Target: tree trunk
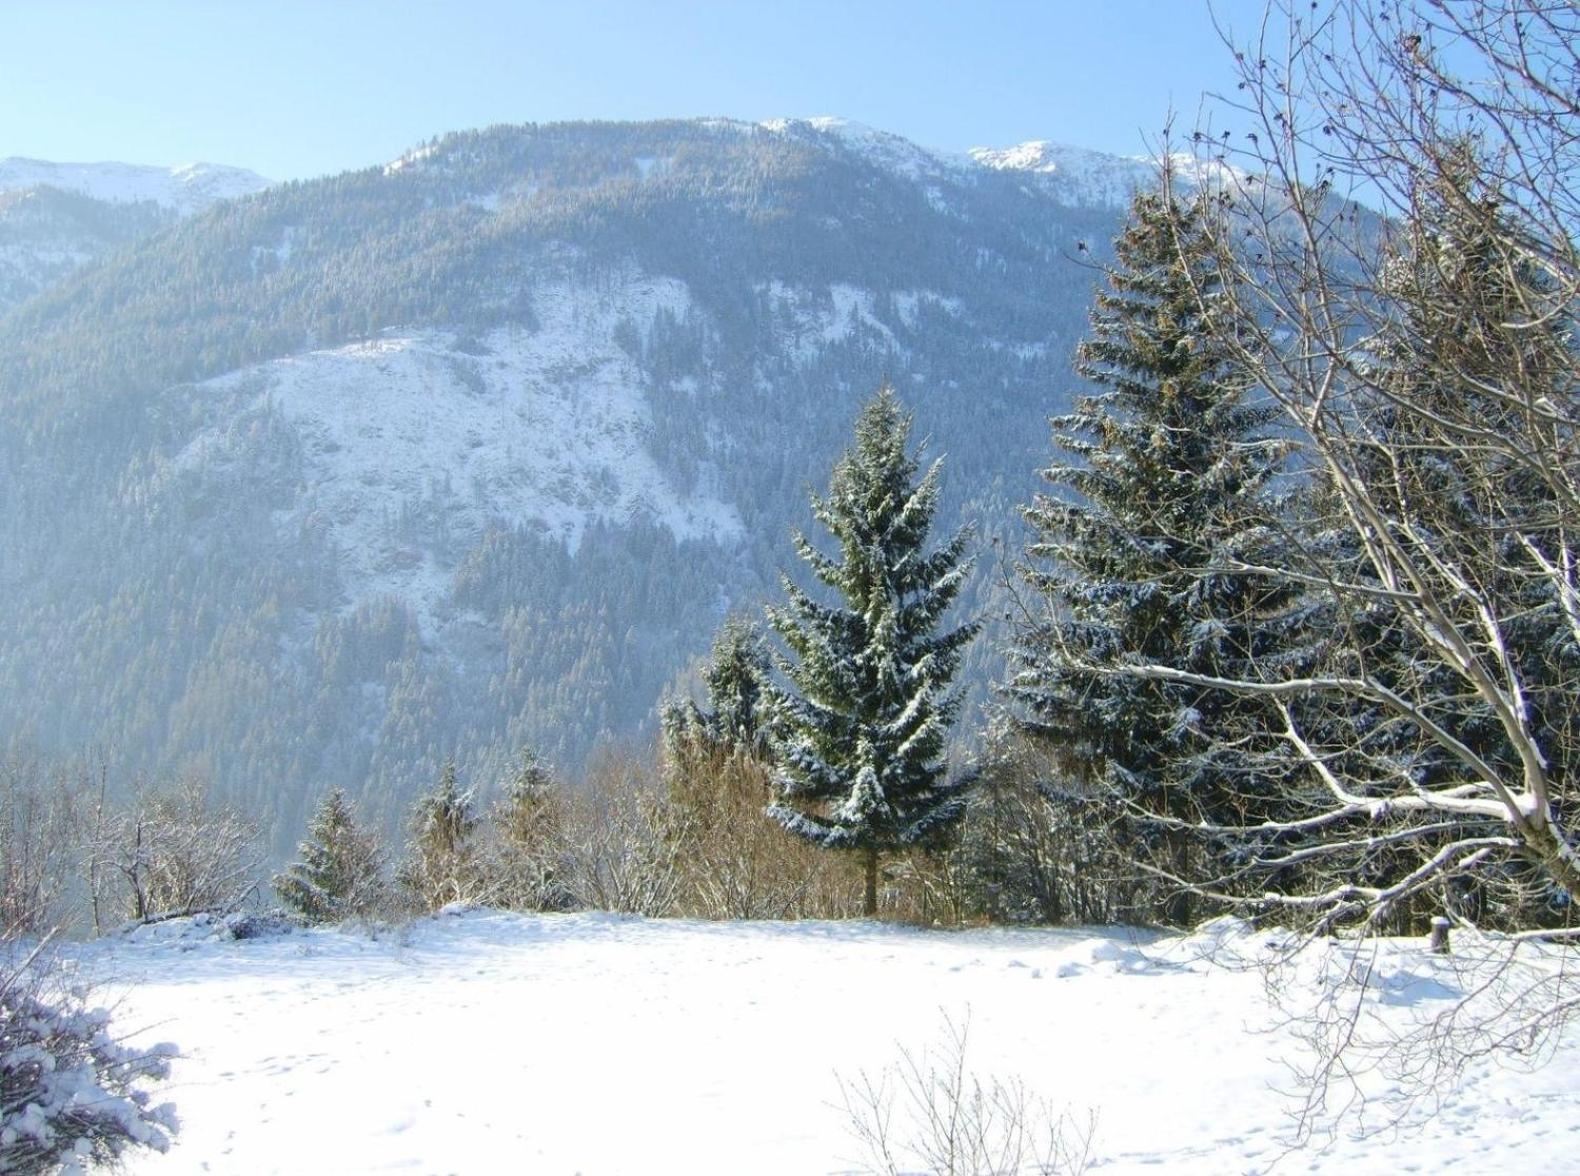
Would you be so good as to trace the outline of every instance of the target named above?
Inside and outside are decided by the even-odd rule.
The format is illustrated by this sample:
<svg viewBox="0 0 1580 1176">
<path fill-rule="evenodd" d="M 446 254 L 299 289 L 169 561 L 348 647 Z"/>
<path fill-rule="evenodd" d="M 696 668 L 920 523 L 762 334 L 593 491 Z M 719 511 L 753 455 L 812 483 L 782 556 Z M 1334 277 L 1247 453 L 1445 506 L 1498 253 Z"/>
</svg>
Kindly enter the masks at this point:
<svg viewBox="0 0 1580 1176">
<path fill-rule="evenodd" d="M 1176 882 L 1175 889 L 1163 899 L 1163 922 L 1169 926 L 1185 930 L 1190 930 L 1193 924 L 1194 904 L 1190 890 Z M 1189 836 L 1181 830 L 1169 829 L 1164 832 L 1164 842 L 1167 854 L 1169 870 L 1177 880 L 1190 877 L 1190 865 L 1188 856 L 1190 847 Z"/>
<path fill-rule="evenodd" d="M 875 917 L 877 910 L 877 884 L 879 855 L 876 847 L 869 847 L 865 852 L 865 884 L 863 910 L 864 917 Z"/>
</svg>

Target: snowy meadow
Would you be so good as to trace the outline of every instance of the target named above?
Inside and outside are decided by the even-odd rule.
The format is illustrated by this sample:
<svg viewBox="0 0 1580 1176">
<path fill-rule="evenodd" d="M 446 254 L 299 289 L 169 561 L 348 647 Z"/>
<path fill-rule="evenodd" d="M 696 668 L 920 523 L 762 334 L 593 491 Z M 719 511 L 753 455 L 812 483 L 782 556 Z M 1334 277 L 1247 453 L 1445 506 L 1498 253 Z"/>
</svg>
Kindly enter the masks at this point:
<svg viewBox="0 0 1580 1176">
<path fill-rule="evenodd" d="M 1402 1088 L 1381 1074 L 1358 1075 L 1369 1102 L 1300 1150 L 1289 1150 L 1310 1056 L 1301 1031 L 1350 947 L 1324 944 L 1269 972 L 1283 940 L 1225 919 L 1178 938 L 1122 929 L 932 931 L 866 922 L 709 922 L 588 914 L 530 916 L 457 909 L 380 936 L 346 930 L 294 930 L 237 942 L 213 919 L 176 920 L 72 949 L 72 963 L 118 1000 L 117 1023 L 141 1041 L 175 1040 L 182 1052 L 164 1096 L 174 1100 L 183 1126 L 169 1153 L 135 1155 L 132 1173 L 576 1172 L 845 1173 L 885 1170 L 852 1129 L 869 1085 L 892 1093 L 890 1134 L 899 1171 L 916 1170 L 904 1146 L 918 1134 L 902 1071 L 906 1055 L 929 1075 L 950 1060 L 951 1025 L 963 1030 L 966 1080 L 1023 1085 L 1027 1118 L 1055 1123 L 1072 1155 L 1094 1172 L 1519 1172 L 1549 1170 L 1580 1134 L 1580 1050 L 1572 1035 L 1535 1071 L 1488 1060 L 1473 1063 L 1456 1086 L 1415 1107 L 1415 1125 L 1387 1131 L 1386 1097 Z M 1405 1030 L 1445 1011 L 1470 988 L 1474 944 L 1452 956 L 1431 956 L 1420 939 L 1368 944 L 1365 1019 L 1373 1028 Z M 1355 1092 L 1340 1083 L 1333 1105 Z"/>
</svg>

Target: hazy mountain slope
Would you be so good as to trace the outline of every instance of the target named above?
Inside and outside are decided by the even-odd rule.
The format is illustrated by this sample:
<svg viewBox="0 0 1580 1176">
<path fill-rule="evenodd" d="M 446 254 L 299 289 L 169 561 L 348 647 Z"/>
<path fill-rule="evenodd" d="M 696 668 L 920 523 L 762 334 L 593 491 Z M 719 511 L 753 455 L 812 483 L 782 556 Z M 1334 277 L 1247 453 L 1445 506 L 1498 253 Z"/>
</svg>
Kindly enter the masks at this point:
<svg viewBox="0 0 1580 1176">
<path fill-rule="evenodd" d="M 219 201 L 238 198 L 267 188 L 271 182 L 247 169 L 199 162 L 171 167 L 161 167 L 113 162 L 95 163 L 62 163 L 13 157 L 0 160 L 0 192 L 20 191 L 44 187 L 75 193 L 107 204 L 151 203 L 183 217 Z"/>
<path fill-rule="evenodd" d="M 0 159 L 0 315 L 59 282 L 84 265 L 217 201 L 247 195 L 267 187 L 269 182 L 249 171 L 204 163 L 165 169 L 116 163 L 66 164 L 18 158 Z"/>
<path fill-rule="evenodd" d="M 1046 422 L 1073 390 L 1067 363 L 1095 278 L 1076 242 L 1104 249 L 1117 224 L 1115 173 L 1141 174 L 1133 160 L 1052 171 L 934 155 L 880 131 L 820 121 L 514 126 L 446 137 L 381 168 L 272 189 L 195 215 L 41 295 L 0 325 L 0 502 L 0 726 L 54 745 L 101 739 L 147 770 L 199 769 L 278 817 L 282 844 L 294 837 L 306 798 L 338 782 L 393 814 L 449 753 L 486 777 L 528 740 L 573 764 L 599 739 L 641 731 L 661 691 L 704 646 L 727 607 L 756 607 L 791 562 L 788 527 L 806 522 L 806 488 L 823 484 L 860 401 L 890 376 L 948 461 L 946 524 L 970 521 L 987 537 L 1008 530 L 1047 453 Z M 981 605 L 998 571 L 985 565 L 973 595 Z"/>
<path fill-rule="evenodd" d="M 149 235 L 175 220 L 176 214 L 152 203 L 115 205 L 73 192 L 44 187 L 0 192 L 0 315 L 60 282 L 79 269 L 108 252 Z"/>
</svg>

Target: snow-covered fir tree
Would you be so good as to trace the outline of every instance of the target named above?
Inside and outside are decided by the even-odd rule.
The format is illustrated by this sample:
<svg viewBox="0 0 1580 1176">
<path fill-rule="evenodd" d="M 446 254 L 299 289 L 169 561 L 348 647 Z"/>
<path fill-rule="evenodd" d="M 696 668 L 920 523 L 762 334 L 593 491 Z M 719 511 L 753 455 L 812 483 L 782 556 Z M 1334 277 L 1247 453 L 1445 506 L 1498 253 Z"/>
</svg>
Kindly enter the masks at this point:
<svg viewBox="0 0 1580 1176">
<path fill-rule="evenodd" d="M 417 801 L 413 812 L 408 857 L 400 871 L 399 880 L 422 909 L 436 910 L 451 902 L 473 902 L 483 897 L 484 881 L 475 838 L 477 823 L 472 790 L 460 787 L 455 764 L 452 758 L 445 763 L 437 788 Z"/>
<path fill-rule="evenodd" d="M 556 791 L 553 775 L 531 747 L 522 749 L 516 769 L 504 789 L 503 795 L 493 814 L 493 821 L 507 841 L 524 845 L 540 841 L 545 822 L 550 819 L 550 810 L 556 805 Z"/>
<path fill-rule="evenodd" d="M 715 638 L 703 678 L 707 693 L 706 711 L 690 700 L 669 702 L 663 707 L 662 722 L 666 744 L 674 751 L 684 741 L 701 753 L 729 755 L 741 750 L 753 754 L 763 751 L 765 739 L 764 688 L 771 671 L 767 647 L 757 625 L 734 616 L 726 621 Z"/>
<path fill-rule="evenodd" d="M 493 878 L 494 900 L 509 908 L 525 910 L 563 910 L 572 902 L 566 877 L 569 869 L 563 859 L 566 816 L 565 800 L 551 772 L 531 748 L 522 749 L 517 768 L 489 815 L 494 836 L 494 860 L 488 868 Z"/>
<path fill-rule="evenodd" d="M 1170 873 L 1199 869 L 1202 846 L 1187 842 L 1179 824 L 1241 824 L 1267 785 L 1264 765 L 1247 761 L 1244 739 L 1271 724 L 1264 704 L 1229 694 L 1126 675 L 1126 663 L 1154 663 L 1206 674 L 1238 676 L 1292 655 L 1296 593 L 1286 586 L 1231 570 L 1238 562 L 1277 563 L 1273 481 L 1285 463 L 1287 445 L 1268 432 L 1277 410 L 1255 400 L 1209 318 L 1222 289 L 1198 206 L 1156 193 L 1138 194 L 1077 353 L 1077 372 L 1100 389 L 1053 423 L 1060 459 L 1042 473 L 1053 489 L 1022 511 L 1035 533 L 1022 571 L 1044 606 L 1021 626 L 1010 649 L 1011 677 L 1006 689 L 1019 729 L 1052 749 L 1066 766 L 1077 789 L 1110 794 L 1118 845 Z M 1176 887 L 1162 917 L 1182 924 L 1193 917 L 1188 894 Z M 1126 822 L 1125 812 L 1156 813 L 1161 822 Z"/>
<path fill-rule="evenodd" d="M 961 699 L 950 686 L 965 648 L 979 628 L 973 621 L 939 633 L 940 624 L 969 572 L 966 529 L 929 553 L 928 534 L 937 505 L 941 462 L 936 460 L 918 481 L 919 461 L 908 449 L 911 420 L 886 384 L 859 414 L 853 444 L 836 464 L 827 497 L 812 496 L 812 512 L 838 543 L 838 555 L 827 555 L 797 532 L 794 546 L 815 577 L 839 596 L 837 604 L 822 604 L 785 576 L 786 604 L 768 609 L 768 620 L 789 651 L 778 659 L 787 684 L 769 684 L 770 749 L 781 799 L 769 811 L 790 830 L 822 846 L 861 853 L 865 870 L 865 913 L 875 914 L 879 855 L 936 835 L 963 813 L 965 782 L 949 779 L 943 753 Z"/>
<path fill-rule="evenodd" d="M 274 888 L 284 904 L 310 923 L 332 922 L 368 912 L 376 906 L 383 895 L 383 859 L 375 837 L 358 829 L 352 807 L 341 789 L 333 789 L 320 804 L 310 824 L 307 839 L 299 844 L 300 860 L 274 879 Z"/>
</svg>

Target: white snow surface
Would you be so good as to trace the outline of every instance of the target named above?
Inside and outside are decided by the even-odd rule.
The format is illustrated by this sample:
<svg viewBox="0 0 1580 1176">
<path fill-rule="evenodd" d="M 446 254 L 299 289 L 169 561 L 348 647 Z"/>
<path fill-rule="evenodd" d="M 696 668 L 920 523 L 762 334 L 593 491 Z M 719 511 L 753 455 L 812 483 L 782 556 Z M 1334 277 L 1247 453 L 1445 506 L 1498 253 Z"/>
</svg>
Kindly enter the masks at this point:
<svg viewBox="0 0 1580 1176">
<path fill-rule="evenodd" d="M 75 948 L 79 971 L 102 980 L 101 995 L 118 999 L 117 1026 L 182 1048 L 169 1089 L 183 1126 L 170 1153 L 133 1158 L 132 1173 L 569 1173 L 804 1174 L 865 1171 L 838 1085 L 941 1045 L 946 1017 L 969 1023 L 966 1068 L 984 1080 L 1020 1078 L 1030 1094 L 1083 1124 L 1096 1112 L 1093 1173 L 1441 1172 L 1513 1175 L 1566 1170 L 1580 1135 L 1580 1041 L 1566 1040 L 1551 1063 L 1531 1073 L 1480 1060 L 1448 1091 L 1426 1129 L 1359 1137 L 1352 1121 L 1326 1149 L 1285 1153 L 1290 1076 L 1283 1063 L 1300 1053 L 1283 1015 L 1313 995 L 1334 947 L 1321 948 L 1283 1010 L 1270 1005 L 1256 960 L 1272 939 L 1223 924 L 1177 939 L 1118 929 L 930 931 L 866 923 L 699 923 L 592 914 L 522 916 L 479 910 L 449 912 L 377 938 L 342 930 L 299 931 L 240 942 L 223 941 L 199 918 Z M 1382 948 L 1367 1003 L 1397 1026 L 1440 1012 L 1462 983 L 1448 958 L 1403 941 Z"/>
<path fill-rule="evenodd" d="M 910 180 L 950 173 L 959 173 L 969 170 L 972 162 L 967 158 L 924 148 L 899 135 L 874 128 L 862 123 L 835 116 L 818 116 L 806 119 L 781 118 L 763 121 L 760 126 L 775 134 L 806 134 L 810 132 L 836 141 L 883 167 Z"/>
<path fill-rule="evenodd" d="M 393 533 L 390 522 L 405 508 L 428 506 L 443 512 L 450 534 L 475 541 L 491 525 L 539 524 L 573 546 L 596 520 L 617 525 L 647 519 L 669 528 L 676 537 L 734 543 L 744 531 L 736 508 L 704 490 L 685 496 L 673 487 L 644 445 L 653 412 L 640 368 L 612 339 L 621 320 L 645 335 L 661 308 L 684 317 L 690 296 L 681 281 L 632 277 L 605 287 L 545 284 L 532 294 L 536 330 L 514 325 L 484 335 L 479 353 L 457 349 L 455 335 L 440 331 L 395 332 L 363 343 L 297 355 L 217 377 L 202 386 L 216 397 L 250 389 L 252 410 L 270 408 L 292 424 L 304 442 L 308 478 L 295 506 L 278 520 L 287 534 L 310 521 L 325 521 L 341 551 L 349 605 L 390 595 L 405 599 L 431 632 L 434 609 L 447 593 L 454 569 Z M 228 417 L 195 435 L 171 464 L 171 473 L 223 466 L 232 447 L 243 442 Z"/>
<path fill-rule="evenodd" d="M 1056 144 L 1045 140 L 1033 140 L 1004 149 L 974 148 L 968 154 L 981 166 L 991 170 L 1025 172 L 1057 183 L 1064 198 L 1071 203 L 1116 207 L 1126 204 L 1137 189 L 1147 187 L 1156 180 L 1156 162 L 1143 157 L 1121 157 L 1087 149 Z"/>
<path fill-rule="evenodd" d="M 249 195 L 271 186 L 272 182 L 249 170 L 207 163 L 194 163 L 169 167 L 148 166 L 114 162 L 88 163 L 60 163 L 15 157 L 0 160 L 0 192 L 47 186 L 78 193 L 113 204 L 151 201 L 186 216 L 217 201 Z"/>
</svg>

